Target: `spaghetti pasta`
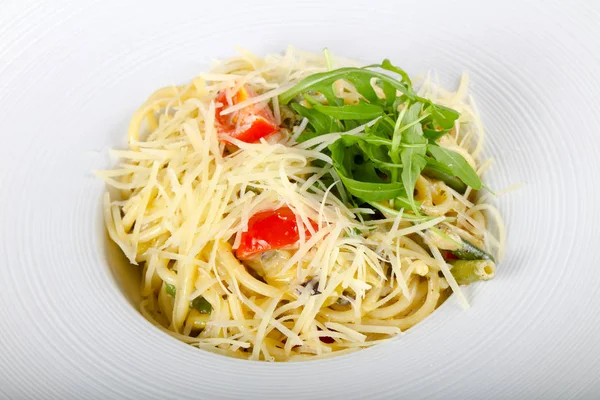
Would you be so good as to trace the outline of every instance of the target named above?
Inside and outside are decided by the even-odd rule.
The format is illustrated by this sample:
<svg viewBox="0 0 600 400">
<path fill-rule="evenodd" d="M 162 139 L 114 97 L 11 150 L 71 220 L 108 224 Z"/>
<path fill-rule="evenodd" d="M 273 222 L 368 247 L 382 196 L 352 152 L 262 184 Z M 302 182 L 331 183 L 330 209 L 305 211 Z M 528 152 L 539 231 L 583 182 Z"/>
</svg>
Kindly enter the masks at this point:
<svg viewBox="0 0 600 400">
<path fill-rule="evenodd" d="M 479 263 L 455 262 L 452 253 L 467 254 L 463 240 L 501 256 L 506 236 L 499 213 L 491 204 L 483 202 L 470 187 L 464 193 L 440 179 L 422 174 L 416 176 L 414 198 L 421 211 L 416 212 L 391 200 L 354 202 L 329 147 L 343 136 L 361 138 L 386 118 L 377 117 L 339 132 L 333 126 L 327 133 L 306 138 L 307 130 L 317 123 L 309 113 L 301 115 L 278 97 L 309 76 L 355 63 L 301 52 L 290 47 L 284 54 L 259 58 L 246 52 L 216 65 L 211 72 L 198 75 L 189 85 L 168 87 L 155 92 L 134 114 L 128 129 L 129 149 L 113 152 L 122 160 L 113 170 L 96 172 L 112 188 L 104 196 L 105 224 L 111 239 L 119 245 L 131 263 L 143 265 L 141 313 L 170 335 L 198 347 L 239 358 L 282 361 L 328 357 L 379 343 L 411 327 L 430 315 L 451 291 L 468 306 L 458 284 L 492 276 L 495 266 L 492 256 Z M 461 155 L 477 171 L 483 138 L 482 126 L 467 90 L 468 78 L 463 78 L 457 92 L 449 92 L 426 80 L 417 94 L 460 112 L 460 117 L 438 145 Z M 364 98 L 352 82 L 342 79 L 334 82 L 335 95 L 348 105 L 364 104 Z M 316 110 L 329 101 L 318 91 L 306 106 Z M 293 243 L 282 243 L 281 226 L 288 226 L 297 236 Z M 248 236 L 262 223 L 268 229 L 246 249 Z M 389 94 L 372 79 L 371 84 L 380 100 Z M 269 133 L 257 139 L 244 139 L 268 129 Z M 460 280 L 455 279 L 451 269 L 460 266 Z M 476 265 L 479 276 L 467 269 Z M 491 225 L 500 227 L 495 233 L 488 230 Z"/>
</svg>

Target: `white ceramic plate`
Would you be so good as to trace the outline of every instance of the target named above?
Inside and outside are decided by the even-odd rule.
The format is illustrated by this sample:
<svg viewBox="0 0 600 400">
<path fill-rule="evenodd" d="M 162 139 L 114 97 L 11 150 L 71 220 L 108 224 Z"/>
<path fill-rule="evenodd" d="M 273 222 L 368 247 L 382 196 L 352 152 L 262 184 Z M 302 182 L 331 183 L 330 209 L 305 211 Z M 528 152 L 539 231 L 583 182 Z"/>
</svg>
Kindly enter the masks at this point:
<svg viewBox="0 0 600 400">
<path fill-rule="evenodd" d="M 124 2 L 120 1 L 16 2 L 0 2 L 0 232 L 0 398 L 150 399 L 183 398 L 237 399 L 416 398 L 438 399 L 596 398 L 600 397 L 600 227 L 599 187 L 600 161 L 600 57 L 600 7 L 598 2 L 445 1 L 410 2 L 386 1 L 184 1 Z M 326 45 L 336 54 L 375 63 L 387 56 L 413 74 L 435 68 L 444 84 L 453 85 L 462 70 L 471 71 L 474 91 L 488 134 L 487 152 L 497 161 L 488 178 L 494 188 L 525 182 L 525 187 L 499 201 L 509 229 L 508 251 L 494 281 L 468 288 L 472 308 L 464 313 L 453 297 L 429 319 L 390 343 L 331 360 L 284 364 L 255 363 L 216 356 L 180 343 L 151 326 L 130 304 L 105 248 L 100 206 L 103 185 L 90 170 L 110 166 L 107 149 L 123 145 L 129 116 L 154 88 L 186 81 L 207 67 L 209 59 L 230 56 L 238 44 L 260 54 L 281 51 L 289 44 L 316 52 Z"/>
</svg>

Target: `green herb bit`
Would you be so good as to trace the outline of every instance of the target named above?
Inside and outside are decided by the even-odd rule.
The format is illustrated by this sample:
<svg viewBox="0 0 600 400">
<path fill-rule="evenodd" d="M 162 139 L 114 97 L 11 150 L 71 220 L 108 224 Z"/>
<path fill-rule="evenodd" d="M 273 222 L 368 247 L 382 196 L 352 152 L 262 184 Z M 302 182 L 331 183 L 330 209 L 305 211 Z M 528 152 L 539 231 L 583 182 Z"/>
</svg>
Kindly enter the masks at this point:
<svg viewBox="0 0 600 400">
<path fill-rule="evenodd" d="M 166 284 L 166 291 L 170 296 L 175 297 L 176 295 L 176 288 L 174 285 L 167 283 Z"/>
<path fill-rule="evenodd" d="M 212 312 L 212 306 L 203 296 L 199 296 L 190 302 L 190 307 L 195 309 L 202 314 L 208 314 Z"/>
<path fill-rule="evenodd" d="M 212 305 L 202 296 L 197 296 L 194 300 L 190 301 L 190 308 L 195 309 L 202 314 L 208 314 L 212 312 Z M 166 283 L 166 293 L 175 298 L 176 294 L 176 288 L 173 284 Z"/>
</svg>

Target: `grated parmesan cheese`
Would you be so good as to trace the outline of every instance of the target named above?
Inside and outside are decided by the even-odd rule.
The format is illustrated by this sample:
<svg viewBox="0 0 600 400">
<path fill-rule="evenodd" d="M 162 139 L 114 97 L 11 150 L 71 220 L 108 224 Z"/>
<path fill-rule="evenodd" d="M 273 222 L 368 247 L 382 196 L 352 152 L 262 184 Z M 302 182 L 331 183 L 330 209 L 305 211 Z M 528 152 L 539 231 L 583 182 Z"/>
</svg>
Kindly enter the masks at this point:
<svg viewBox="0 0 600 400">
<path fill-rule="evenodd" d="M 112 188 L 103 198 L 105 224 L 111 240 L 118 244 L 131 263 L 144 265 L 141 311 L 150 321 L 178 339 L 210 351 L 256 360 L 279 361 L 330 357 L 382 342 L 421 320 L 435 308 L 440 292 L 449 286 L 463 306 L 469 306 L 439 249 L 427 238 L 426 231 L 441 224 L 470 239 L 485 241 L 501 256 L 505 246 L 505 228 L 496 209 L 481 198 L 474 200 L 469 189 L 464 195 L 442 184 L 423 183 L 429 195 L 442 189 L 448 194 L 452 216 L 432 216 L 416 222 L 406 217 L 403 209 L 378 220 L 364 221 L 376 211 L 364 206 L 349 208 L 348 196 L 324 149 L 341 137 L 337 131 L 302 142 L 296 141 L 310 125 L 305 117 L 292 129 L 251 144 L 227 137 L 229 144 L 222 143 L 215 126 L 216 95 L 223 90 L 228 103 L 242 85 L 249 85 L 260 94 L 220 111 L 225 116 L 254 104 L 264 108 L 270 103 L 278 124 L 286 112 L 277 97 L 304 77 L 329 68 L 357 64 L 340 58 L 328 59 L 289 47 L 284 54 L 260 58 L 242 50 L 240 55 L 216 64 L 212 71 L 198 75 L 189 85 L 168 87 L 155 92 L 133 116 L 128 131 L 129 149 L 110 152 L 121 161 L 113 170 L 96 172 Z M 233 256 L 253 214 L 286 205 L 295 212 L 301 240 L 271 275 L 258 277 L 259 273 Z M 461 112 L 461 119 L 439 144 L 461 153 L 482 175 L 490 163 L 479 163 L 484 133 L 475 104 L 467 91 L 469 77 L 464 75 L 456 92 L 445 91 L 433 83 L 429 73 L 419 92 Z M 350 103 L 360 97 L 349 82 L 337 81 L 334 89 Z M 201 296 L 211 305 L 212 312 L 206 315 L 190 309 L 190 302 Z M 379 119 L 374 119 L 343 134 L 360 136 Z M 497 224 L 493 234 L 482 222 L 483 213 L 489 214 Z M 378 97 L 383 95 L 379 86 L 373 85 Z M 204 329 L 195 331 L 194 324 L 204 324 Z"/>
</svg>

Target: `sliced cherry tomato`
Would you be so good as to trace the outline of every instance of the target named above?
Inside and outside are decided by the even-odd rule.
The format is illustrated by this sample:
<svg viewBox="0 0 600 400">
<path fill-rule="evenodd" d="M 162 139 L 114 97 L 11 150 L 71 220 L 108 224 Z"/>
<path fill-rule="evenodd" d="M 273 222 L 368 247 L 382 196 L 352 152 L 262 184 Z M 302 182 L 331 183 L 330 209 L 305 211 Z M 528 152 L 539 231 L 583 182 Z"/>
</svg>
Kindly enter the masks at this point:
<svg viewBox="0 0 600 400">
<path fill-rule="evenodd" d="M 229 107 L 225 92 L 224 90 L 217 95 L 216 102 L 223 104 L 215 109 L 218 134 L 232 137 L 248 143 L 253 143 L 260 139 L 278 131 L 279 129 L 272 112 L 268 105 L 258 103 L 226 115 L 220 115 L 221 111 Z M 233 105 L 237 104 L 255 96 L 254 92 L 244 85 L 232 98 Z"/>
<path fill-rule="evenodd" d="M 238 259 L 242 260 L 251 258 L 256 255 L 270 250 L 274 250 L 292 247 L 299 241 L 299 232 L 295 213 L 288 207 L 281 207 L 280 209 L 264 211 L 255 214 L 248 220 L 248 230 L 242 234 L 240 245 L 236 251 L 236 255 Z M 306 238 L 310 237 L 310 232 L 305 230 Z M 316 224 L 312 224 L 316 229 Z"/>
</svg>

